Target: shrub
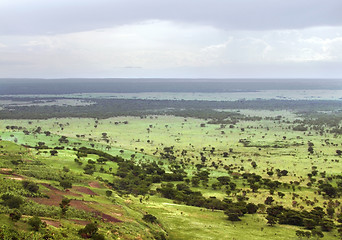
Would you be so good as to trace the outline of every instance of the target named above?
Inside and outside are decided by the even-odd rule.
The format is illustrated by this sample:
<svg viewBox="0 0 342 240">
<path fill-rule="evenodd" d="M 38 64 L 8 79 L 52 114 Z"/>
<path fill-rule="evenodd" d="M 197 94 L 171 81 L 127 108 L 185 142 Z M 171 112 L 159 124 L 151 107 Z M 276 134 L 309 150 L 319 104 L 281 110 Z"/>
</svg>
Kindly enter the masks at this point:
<svg viewBox="0 0 342 240">
<path fill-rule="evenodd" d="M 25 189 L 31 192 L 36 193 L 38 192 L 39 188 L 39 187 L 36 183 L 29 181 L 22 181 L 22 184 Z"/>
<path fill-rule="evenodd" d="M 62 216 L 64 216 L 67 211 L 68 211 L 70 204 L 70 202 L 71 200 L 67 198 L 63 198 L 60 204 L 59 205 L 61 209 Z"/>
<path fill-rule="evenodd" d="M 248 203 L 246 206 L 248 214 L 253 214 L 257 212 L 258 208 L 258 206 L 256 204 L 252 203 Z"/>
<path fill-rule="evenodd" d="M 15 196 L 10 194 L 3 194 L 1 197 L 1 199 L 5 202 L 3 203 L 6 207 L 7 206 L 10 208 L 19 208 L 21 204 L 22 204 L 24 203 L 23 199 L 19 196 Z"/>
<path fill-rule="evenodd" d="M 100 237 L 97 235 L 98 227 L 97 223 L 90 223 L 88 224 L 83 228 L 78 231 L 78 234 L 82 236 L 80 237 L 87 238 Z"/>
<path fill-rule="evenodd" d="M 107 198 L 108 197 L 112 196 L 112 191 L 111 190 L 107 190 L 106 193 Z"/>
<path fill-rule="evenodd" d="M 9 215 L 12 221 L 16 222 L 16 221 L 20 220 L 21 216 L 22 216 L 21 212 L 17 209 L 14 209 Z"/>
<path fill-rule="evenodd" d="M 90 175 L 92 175 L 96 170 L 95 165 L 93 164 L 89 164 L 88 162 L 84 168 L 84 173 Z"/>
<path fill-rule="evenodd" d="M 64 189 L 71 188 L 72 188 L 72 182 L 69 180 L 61 180 L 60 182 L 60 186 L 64 188 Z"/>
<path fill-rule="evenodd" d="M 151 214 L 145 214 L 142 219 L 147 222 L 152 223 L 157 223 L 157 218 Z"/>
<path fill-rule="evenodd" d="M 36 231 L 40 231 L 39 230 L 41 227 L 42 223 L 41 219 L 37 216 L 33 216 L 35 217 L 30 218 L 28 222 L 29 225 L 31 226 L 32 230 Z"/>
</svg>

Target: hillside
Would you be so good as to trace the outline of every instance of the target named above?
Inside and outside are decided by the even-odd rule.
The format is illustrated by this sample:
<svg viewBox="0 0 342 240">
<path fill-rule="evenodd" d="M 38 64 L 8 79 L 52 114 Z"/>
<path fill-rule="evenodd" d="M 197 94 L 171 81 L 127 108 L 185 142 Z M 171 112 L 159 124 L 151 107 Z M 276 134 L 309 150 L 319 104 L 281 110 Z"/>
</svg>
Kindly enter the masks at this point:
<svg viewBox="0 0 342 240">
<path fill-rule="evenodd" d="M 1 120 L 1 220 L 1 236 L 18 235 L 20 239 L 80 239 L 90 237 L 94 239 L 223 239 L 245 239 L 246 234 L 253 235 L 253 239 L 293 239 L 307 237 L 329 239 L 338 239 L 341 217 L 341 170 L 340 159 L 341 139 L 336 129 L 334 118 L 330 117 L 330 126 L 319 114 L 316 123 L 287 111 L 246 111 L 239 112 L 237 122 L 227 125 L 201 119 L 165 116 L 133 117 L 121 117 L 105 119 L 79 118 L 67 118 L 40 120 Z M 42 222 L 37 230 L 32 226 L 33 216 L 38 216 Z M 14 217 L 21 214 L 18 221 Z"/>
</svg>

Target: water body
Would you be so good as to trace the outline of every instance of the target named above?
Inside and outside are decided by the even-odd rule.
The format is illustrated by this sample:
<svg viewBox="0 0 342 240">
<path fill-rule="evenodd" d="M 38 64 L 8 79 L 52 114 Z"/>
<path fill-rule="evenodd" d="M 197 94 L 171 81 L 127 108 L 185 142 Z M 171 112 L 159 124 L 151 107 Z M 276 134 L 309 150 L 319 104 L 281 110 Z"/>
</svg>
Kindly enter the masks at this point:
<svg viewBox="0 0 342 240">
<path fill-rule="evenodd" d="M 72 99 L 137 99 L 160 100 L 192 100 L 215 101 L 227 101 L 250 100 L 266 99 L 267 100 L 273 99 L 282 100 L 342 100 L 342 90 L 261 90 L 259 91 L 254 91 L 250 92 L 246 91 L 242 92 L 207 92 L 209 93 L 201 92 L 151 92 L 129 93 L 87 93 L 71 94 L 35 95 L 28 94 L 22 95 L 6 95 L 3 97 L 30 98 L 63 98 L 64 101 L 53 103 L 54 102 L 40 103 L 36 105 L 59 105 L 63 104 L 68 105 L 88 105 L 90 102 L 78 101 L 72 101 Z M 70 102 L 66 100 L 70 98 Z"/>
<path fill-rule="evenodd" d="M 74 94 L 68 96 L 70 97 L 88 98 L 129 99 L 138 99 L 161 100 L 193 100 L 216 101 L 226 101 L 249 100 L 265 99 L 267 100 L 271 99 L 284 100 L 342 100 L 342 90 L 261 90 L 263 91 L 243 92 L 212 92 L 208 93 L 198 92 L 154 92 L 132 93 L 114 93 L 110 94 L 108 93 L 78 94 Z"/>
<path fill-rule="evenodd" d="M 0 102 L 0 107 L 6 105 L 37 105 L 41 106 L 52 105 L 56 105 L 79 106 L 91 104 L 91 99 L 137 99 L 160 100 L 189 100 L 222 101 L 254 100 L 263 99 L 268 100 L 272 99 L 281 100 L 342 100 L 342 80 L 334 79 L 221 79 L 0 79 L 0 100 L 11 100 L 14 102 Z M 55 99 L 64 99 L 58 101 Z M 23 103 L 26 99 L 28 102 Z"/>
</svg>

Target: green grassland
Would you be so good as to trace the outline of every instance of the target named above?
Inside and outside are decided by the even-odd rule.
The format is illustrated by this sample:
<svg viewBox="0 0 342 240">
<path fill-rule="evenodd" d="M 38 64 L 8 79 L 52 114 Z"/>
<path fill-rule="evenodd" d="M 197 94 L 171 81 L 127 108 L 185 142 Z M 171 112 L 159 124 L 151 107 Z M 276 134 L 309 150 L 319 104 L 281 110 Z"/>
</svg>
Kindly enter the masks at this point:
<svg viewBox="0 0 342 240">
<path fill-rule="evenodd" d="M 158 232 L 165 232 L 166 239 L 300 239 L 296 235 L 297 230 L 306 230 L 302 227 L 284 224 L 268 225 L 265 210 L 259 209 L 257 214 L 246 214 L 237 222 L 229 221 L 223 211 L 185 205 L 181 202 L 165 198 L 157 191 L 166 181 L 152 184 L 150 193 L 143 196 L 113 191 L 112 197 L 106 196 L 106 191 L 112 188 L 111 184 L 117 181 L 117 173 L 120 163 L 113 161 L 97 163 L 94 174 L 84 174 L 84 166 L 91 161 L 97 162 L 99 156 L 94 154 L 78 157 L 77 150 L 81 147 L 93 148 L 132 161 L 138 165 L 145 162 L 155 162 L 169 174 L 176 163 L 186 172 L 186 179 L 193 179 L 198 173 L 198 164 L 210 174 L 207 184 L 202 182 L 197 186 L 189 185 L 191 190 L 201 192 L 205 198 L 215 197 L 220 200 L 229 199 L 235 203 L 243 193 L 249 203 L 263 204 L 267 197 L 272 196 L 274 200 L 271 206 L 280 205 L 297 211 L 310 210 L 318 206 L 326 209 L 331 201 L 342 201 L 341 197 L 330 198 L 318 193 L 317 181 L 331 177 L 329 183 L 336 187 L 339 180 L 333 177 L 342 173 L 341 158 L 335 150 L 342 150 L 342 139 L 340 135 L 329 132 L 330 128 L 326 125 L 323 133 L 308 126 L 307 131 L 294 131 L 293 127 L 297 125 L 294 121 L 303 119 L 290 111 L 264 111 L 244 110 L 239 113 L 262 118 L 245 121 L 240 121 L 235 124 L 208 124 L 208 120 L 202 119 L 155 115 L 144 117 L 119 117 L 104 119 L 82 118 L 55 118 L 43 120 L 0 120 L 1 151 L 0 158 L 0 168 L 11 168 L 14 173 L 38 184 L 42 193 L 49 194 L 49 189 L 41 184 L 50 184 L 63 192 L 59 184 L 59 176 L 71 179 L 74 187 L 83 187 L 92 190 L 96 195 L 85 194 L 74 189 L 69 190 L 78 196 L 71 196 L 73 200 L 85 201 L 87 206 L 97 211 L 114 216 L 121 222 L 100 222 L 99 232 L 109 239 L 161 239 Z M 71 232 L 65 239 L 78 239 L 77 230 L 83 227 L 71 220 L 94 221 L 97 218 L 74 208 L 66 218 L 50 218 L 63 224 L 61 228 L 48 227 L 53 232 Z M 261 187 L 254 193 L 241 175 L 245 173 L 255 173 L 265 179 L 287 183 L 290 187 L 282 185 L 275 190 L 273 195 L 268 188 Z M 233 178 L 237 190 L 228 195 L 224 187 L 211 187 L 221 175 Z M 8 210 L 2 208 L 1 223 L 17 229 L 21 224 L 28 229 L 27 220 L 28 216 L 23 217 L 19 222 L 13 223 L 8 219 Z M 340 239 L 335 227 L 332 231 L 324 232 L 324 239 Z M 141 218 L 147 213 L 154 215 L 158 220 L 158 224 L 145 222 Z M 336 205 L 334 214 L 331 219 L 338 226 L 337 217 L 341 212 L 341 205 Z M 166 148 L 172 147 L 174 160 L 163 157 Z M 313 169 L 318 171 L 312 186 L 308 186 Z M 64 146 L 53 157 L 50 151 L 59 146 Z M 287 170 L 286 176 L 277 176 L 277 170 Z M 102 184 L 101 188 L 88 185 L 94 181 Z M 23 160 L 22 164 L 16 165 L 11 160 Z M 8 179 L 9 175 L 2 172 L 1 178 Z M 313 147 L 313 153 L 308 151 L 309 142 Z M 33 148 L 44 142 L 44 148 Z M 307 200 L 315 201 L 315 205 L 307 204 Z M 284 193 L 283 197 L 277 196 L 278 191 Z M 184 181 L 171 181 L 175 185 Z M 17 181 L 14 176 L 11 181 Z M 274 173 L 271 177 L 268 172 Z M 292 188 L 294 182 L 298 183 Z M 21 128 L 10 128 L 16 126 Z M 67 172 L 62 169 L 67 168 Z"/>
</svg>

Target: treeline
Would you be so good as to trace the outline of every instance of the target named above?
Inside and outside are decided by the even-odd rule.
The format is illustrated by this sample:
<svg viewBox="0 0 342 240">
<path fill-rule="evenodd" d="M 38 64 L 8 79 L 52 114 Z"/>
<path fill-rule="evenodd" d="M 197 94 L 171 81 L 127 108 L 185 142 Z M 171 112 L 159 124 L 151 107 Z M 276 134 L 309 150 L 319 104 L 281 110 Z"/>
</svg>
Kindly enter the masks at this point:
<svg viewBox="0 0 342 240">
<path fill-rule="evenodd" d="M 340 127 L 340 123 L 342 119 L 342 113 L 340 112 L 335 112 L 337 111 L 327 113 L 317 112 L 310 112 L 304 111 L 306 112 L 300 112 L 299 115 L 303 118 L 302 120 L 298 119 L 293 123 L 301 124 L 296 127 L 300 127 L 303 129 L 295 129 L 294 127 L 294 130 L 301 131 L 307 131 L 303 128 L 307 128 L 304 126 L 309 126 L 313 128 L 315 130 L 319 130 L 325 127 L 334 128 L 333 133 L 338 133 L 341 128 Z"/>
<path fill-rule="evenodd" d="M 330 219 L 327 218 L 327 215 L 321 207 L 316 207 L 309 211 L 303 210 L 305 211 L 296 211 L 298 210 L 284 208 L 283 206 L 273 206 L 266 209 L 267 214 L 266 219 L 268 220 L 268 224 L 272 225 L 277 223 L 304 227 L 309 230 L 317 229 L 318 232 L 317 227 L 321 227 L 321 231 L 330 232 L 335 226 L 334 222 Z M 342 217 L 338 217 L 338 222 L 342 221 Z M 328 213 L 329 216 L 329 210 Z"/>
<path fill-rule="evenodd" d="M 130 99 L 92 99 L 95 104 L 84 106 L 11 106 L 0 111 L 0 118 L 5 119 L 44 119 L 56 117 L 82 117 L 105 118 L 120 116 L 144 116 L 152 114 L 168 114 L 173 115 L 213 119 L 221 119 L 225 116 L 233 120 L 240 119 L 244 116 L 236 113 L 222 112 L 216 111 L 212 109 L 247 109 L 274 110 L 285 109 L 299 111 L 306 111 L 331 110 L 342 109 L 342 101 L 314 100 L 260 100 L 221 101 L 197 101 L 193 100 L 189 101 L 181 100 L 152 100 Z"/>
<path fill-rule="evenodd" d="M 119 162 L 123 162 L 124 160 L 122 157 L 118 156 L 114 156 L 105 152 L 104 152 L 100 150 L 93 149 L 84 147 L 80 147 L 82 148 L 76 149 L 73 150 L 78 151 L 76 155 L 78 156 L 76 157 L 86 157 L 88 153 L 89 154 L 93 154 L 97 155 L 101 158 L 102 158 L 104 162 L 107 161 Z"/>
</svg>

